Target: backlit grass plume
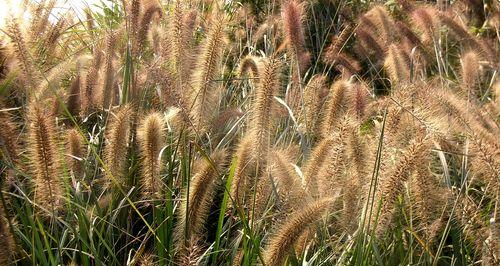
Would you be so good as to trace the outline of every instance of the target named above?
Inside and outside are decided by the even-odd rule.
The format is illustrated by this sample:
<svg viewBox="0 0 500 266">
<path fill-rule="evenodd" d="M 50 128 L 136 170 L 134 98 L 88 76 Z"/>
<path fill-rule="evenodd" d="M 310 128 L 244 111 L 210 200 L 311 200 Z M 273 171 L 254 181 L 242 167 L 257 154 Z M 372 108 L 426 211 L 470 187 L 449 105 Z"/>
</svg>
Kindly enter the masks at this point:
<svg viewBox="0 0 500 266">
<path fill-rule="evenodd" d="M 114 32 L 109 32 L 106 37 L 105 55 L 103 64 L 104 64 L 100 77 L 101 81 L 100 87 L 100 91 L 102 108 L 108 108 L 115 103 L 116 93 L 114 71 L 114 62 L 113 62 L 116 44 L 116 36 Z"/>
<path fill-rule="evenodd" d="M 240 77 L 241 77 L 246 74 L 247 74 L 252 77 L 258 77 L 259 75 L 259 58 L 257 57 L 248 55 L 242 59 L 240 64 L 239 67 L 238 73 Z"/>
<path fill-rule="evenodd" d="M 196 58 L 193 53 L 194 43 L 194 39 L 193 37 L 194 33 L 193 22 L 196 18 L 196 12 L 189 12 L 182 0 L 178 0 L 175 4 L 171 17 L 171 21 L 169 29 L 172 47 L 168 51 L 172 58 L 172 63 L 180 80 L 180 84 L 187 82 L 194 68 L 191 67 L 195 58 Z"/>
<path fill-rule="evenodd" d="M 304 89 L 304 108 L 303 113 L 306 132 L 311 135 L 315 135 L 318 130 L 320 118 L 320 112 L 323 106 L 325 97 L 327 90 L 326 85 L 327 77 L 322 75 L 318 75 L 311 78 Z"/>
<path fill-rule="evenodd" d="M 325 160 L 317 172 L 318 178 L 319 193 L 320 197 L 331 197 L 333 192 L 345 184 L 347 177 L 347 171 L 348 161 L 347 152 L 348 128 L 349 118 L 345 117 L 340 122 L 337 130 L 331 133 L 334 145 L 328 151 Z"/>
<path fill-rule="evenodd" d="M 405 53 L 399 48 L 394 44 L 389 46 L 386 58 L 385 57 L 384 66 L 388 73 L 392 83 L 397 84 L 411 81 L 410 80 L 410 72 L 409 59 Z"/>
<path fill-rule="evenodd" d="M 479 76 L 480 67 L 479 62 L 479 57 L 474 51 L 470 51 L 466 53 L 461 57 L 461 86 L 464 92 L 467 93 L 468 97 L 473 97 L 475 94 L 475 90 Z"/>
<path fill-rule="evenodd" d="M 413 199 L 419 226 L 422 230 L 422 234 L 426 242 L 431 243 L 435 240 L 440 229 L 446 221 L 442 218 L 447 218 L 448 213 L 443 213 L 444 208 L 447 207 L 448 193 L 431 173 L 428 168 L 430 167 L 429 163 L 430 163 L 429 157 L 421 157 L 424 161 L 420 161 L 410 179 L 411 193 Z"/>
<path fill-rule="evenodd" d="M 331 85 L 328 97 L 324 111 L 323 119 L 320 130 L 322 137 L 326 137 L 331 134 L 339 122 L 343 114 L 345 113 L 347 105 L 346 93 L 350 86 L 349 82 L 345 80 L 339 80 Z"/>
<path fill-rule="evenodd" d="M 263 67 L 260 73 L 260 79 L 256 89 L 251 113 L 250 128 L 250 133 L 253 137 L 252 151 L 254 159 L 261 160 L 266 157 L 269 148 L 271 143 L 271 132 L 274 120 L 273 111 L 275 103 L 274 97 L 277 96 L 280 85 L 280 76 L 281 66 L 280 61 L 276 58 L 269 58 L 263 63 Z"/>
<path fill-rule="evenodd" d="M 299 202 L 306 201 L 307 197 L 300 178 L 293 165 L 294 161 L 289 150 L 277 150 L 271 152 L 270 160 L 271 166 L 271 173 L 277 187 L 281 207 L 285 213 L 291 212 L 300 208 L 302 204 Z"/>
<path fill-rule="evenodd" d="M 334 64 L 340 54 L 346 45 L 347 41 L 348 41 L 352 34 L 353 29 L 351 25 L 347 25 L 338 35 L 333 38 L 332 42 L 326 49 L 325 53 L 324 58 L 323 58 L 325 62 L 330 64 Z"/>
<path fill-rule="evenodd" d="M 66 104 L 68 111 L 71 115 L 76 117 L 80 112 L 81 104 L 81 78 L 79 72 L 72 80 L 67 99 Z"/>
<path fill-rule="evenodd" d="M 264 248 L 264 253 L 263 253 L 265 265 L 283 265 L 294 246 L 294 245 L 303 232 L 323 216 L 328 209 L 334 202 L 336 198 L 323 198 L 310 203 L 306 206 L 296 211 L 281 225 L 277 228 L 273 236 L 268 240 L 268 244 Z"/>
<path fill-rule="evenodd" d="M 214 16 L 207 36 L 202 45 L 200 53 L 196 63 L 196 71 L 193 75 L 192 80 L 192 91 L 191 100 L 193 105 L 191 113 L 194 119 L 194 123 L 200 129 L 205 130 L 209 129 L 209 122 L 213 119 L 213 115 L 216 109 L 217 105 L 219 82 L 215 81 L 220 73 L 220 65 L 224 48 L 225 38 L 225 27 L 228 20 L 223 17 Z"/>
<path fill-rule="evenodd" d="M 66 134 L 66 139 L 68 162 L 68 167 L 72 174 L 75 179 L 80 180 L 83 178 L 83 168 L 84 146 L 84 141 L 80 133 L 77 129 L 69 129 Z"/>
<path fill-rule="evenodd" d="M 35 84 L 37 77 L 33 63 L 32 57 L 26 45 L 24 37 L 22 33 L 19 25 L 16 19 L 13 19 L 8 26 L 8 34 L 12 41 L 14 52 L 16 57 L 19 62 L 22 73 L 22 80 L 26 88 L 25 92 L 29 94 L 35 88 Z"/>
<path fill-rule="evenodd" d="M 0 132 L 0 159 L 6 163 L 10 163 L 14 167 L 19 166 L 19 154 L 20 150 L 17 138 L 18 136 L 16 125 L 13 123 L 11 115 L 7 111 L 1 110 L 0 113 L 0 124 L 2 125 L 2 129 Z M 11 184 L 14 181 L 13 176 L 15 171 L 9 170 L 7 172 L 7 183 Z M 0 108 L 4 107 L 0 102 Z"/>
<path fill-rule="evenodd" d="M 303 25 L 303 21 L 305 13 L 304 8 L 304 4 L 299 1 L 295 0 L 289 0 L 284 3 L 282 8 L 283 25 L 285 36 L 287 43 L 288 41 L 289 49 L 293 57 L 296 61 L 298 65 L 299 74 L 303 75 L 305 71 L 309 65 L 309 56 L 305 44 L 305 37 Z"/>
<path fill-rule="evenodd" d="M 82 89 L 80 93 L 81 115 L 84 117 L 97 106 L 98 89 L 97 87 L 98 83 L 96 77 L 98 76 L 103 57 L 101 52 L 98 51 L 98 47 L 96 47 L 92 57 L 92 59 L 86 72 L 85 77 L 83 81 Z"/>
<path fill-rule="evenodd" d="M 372 220 L 372 228 L 376 227 L 376 232 L 379 236 L 388 231 L 386 231 L 391 225 L 397 199 L 403 192 L 405 183 L 410 177 L 415 170 L 416 166 L 420 163 L 425 154 L 428 149 L 428 139 L 415 139 L 402 155 L 401 159 L 394 167 L 388 176 L 381 177 L 380 186 L 377 196 L 377 200 L 381 200 L 380 212 L 377 218 Z M 379 205 L 375 202 L 375 206 Z"/>
<path fill-rule="evenodd" d="M 254 141 L 254 137 L 249 134 L 242 139 L 238 145 L 235 152 L 235 156 L 237 160 L 237 163 L 232 181 L 230 194 L 233 200 L 242 207 L 248 192 L 254 182 L 255 174 L 255 161 L 252 155 L 252 145 Z"/>
<path fill-rule="evenodd" d="M 184 246 L 191 238 L 200 239 L 203 235 L 206 219 L 209 213 L 215 190 L 224 166 L 227 160 L 227 152 L 223 150 L 211 153 L 210 158 L 200 158 L 199 164 L 196 169 L 196 171 L 189 184 L 188 194 L 182 201 L 179 211 L 179 222 L 177 226 L 177 230 L 179 246 Z"/>
<path fill-rule="evenodd" d="M 142 164 L 142 169 L 141 188 L 144 199 L 162 199 L 162 191 L 163 183 L 161 179 L 161 173 L 163 166 L 160 153 L 165 144 L 164 124 L 162 115 L 159 113 L 151 113 L 144 118 L 138 130 L 138 138 L 140 145 Z"/>
<path fill-rule="evenodd" d="M 319 180 L 318 176 L 318 172 L 323 165 L 329 153 L 333 146 L 334 142 L 332 137 L 326 137 L 321 140 L 312 150 L 310 156 L 303 167 L 303 174 L 306 186 L 308 192 L 315 197 L 319 194 L 318 185 Z"/>
<path fill-rule="evenodd" d="M 33 174 L 34 194 L 34 202 L 47 211 L 53 215 L 62 207 L 64 202 L 63 191 L 62 174 L 54 124 L 55 120 L 45 108 L 34 103 L 29 105 L 28 114 L 29 128 L 28 133 L 28 143 L 30 158 L 31 169 Z M 48 215 L 44 210 L 41 214 Z"/>
<path fill-rule="evenodd" d="M 124 186 L 127 182 L 126 177 L 127 169 L 127 150 L 132 119 L 132 108 L 129 106 L 122 106 L 112 117 L 111 116 L 106 135 L 106 139 L 107 141 L 104 152 L 105 173 L 107 186 L 114 184 Z"/>
</svg>

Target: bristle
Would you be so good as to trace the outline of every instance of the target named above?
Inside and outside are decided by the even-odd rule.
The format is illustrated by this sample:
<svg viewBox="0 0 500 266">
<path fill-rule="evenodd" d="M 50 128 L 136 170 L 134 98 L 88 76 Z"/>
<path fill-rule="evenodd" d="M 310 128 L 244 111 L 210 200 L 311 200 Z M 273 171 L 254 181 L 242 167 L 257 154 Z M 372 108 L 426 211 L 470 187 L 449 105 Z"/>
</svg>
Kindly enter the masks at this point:
<svg viewBox="0 0 500 266">
<path fill-rule="evenodd" d="M 440 22 L 448 28 L 452 34 L 456 38 L 461 42 L 469 46 L 474 44 L 475 42 L 474 38 L 472 36 L 463 25 L 454 19 L 450 14 L 444 13 L 439 13 L 439 18 Z"/>
<path fill-rule="evenodd" d="M 336 60 L 333 65 L 335 65 L 337 69 L 341 72 L 342 72 L 346 71 L 348 76 L 354 75 L 358 73 L 361 69 L 359 62 L 348 54 L 346 53 L 340 53 L 336 59 Z"/>
<path fill-rule="evenodd" d="M 304 117 L 304 121 L 306 128 L 306 132 L 312 136 L 315 135 L 318 130 L 321 112 L 320 112 L 323 105 L 325 101 L 325 96 L 327 92 L 327 77 L 323 75 L 317 75 L 311 78 L 304 89 L 304 109 L 303 113 Z"/>
<path fill-rule="evenodd" d="M 247 207 L 249 211 L 248 216 L 249 221 L 253 224 L 257 221 L 262 220 L 269 217 L 264 216 L 267 210 L 272 206 L 271 197 L 274 191 L 275 183 L 271 175 L 271 166 L 272 165 L 268 164 L 264 166 L 259 166 L 258 170 L 260 170 L 256 173 L 257 181 L 256 186 L 252 192 L 253 192 L 252 196 Z"/>
<path fill-rule="evenodd" d="M 204 253 L 203 247 L 198 243 L 200 243 L 200 239 L 196 238 L 191 238 L 187 243 L 179 252 L 179 256 L 178 261 L 175 261 L 176 265 L 189 266 L 196 266 L 200 265 L 200 261 L 203 257 Z"/>
<path fill-rule="evenodd" d="M 311 154 L 303 168 L 303 173 L 307 189 L 310 195 L 317 197 L 319 194 L 318 185 L 318 173 L 320 169 L 324 163 L 330 150 L 333 147 L 334 141 L 332 137 L 326 137 L 321 140 L 312 151 Z"/>
<path fill-rule="evenodd" d="M 274 235 L 270 238 L 269 242 L 264 249 L 264 253 L 263 253 L 265 265 L 282 265 L 292 250 L 294 245 L 303 232 L 323 216 L 323 215 L 334 202 L 335 198 L 323 198 L 309 204 L 305 207 L 293 213 L 284 224 L 280 225 L 277 229 Z"/>
<path fill-rule="evenodd" d="M 33 18 L 34 19 L 31 24 L 30 37 L 30 41 L 37 42 L 39 37 L 46 31 L 47 27 L 47 26 L 51 25 L 49 18 L 56 4 L 56 0 L 50 0 L 49 3 L 40 5 L 38 11 L 38 16 Z"/>
<path fill-rule="evenodd" d="M 142 1 L 143 5 L 142 10 L 143 11 L 140 19 L 139 28 L 139 37 L 145 37 L 149 28 L 149 27 L 155 16 L 162 17 L 162 9 L 159 1 L 151 0 L 146 0 Z"/>
<path fill-rule="evenodd" d="M 481 216 L 480 209 L 476 203 L 468 197 L 464 197 L 457 199 L 457 201 L 459 208 L 456 208 L 455 211 L 456 212 L 462 227 L 462 230 L 466 239 L 470 241 L 473 245 L 472 246 L 476 252 L 476 253 L 480 253 L 483 249 L 485 245 L 485 242 L 488 237 L 488 230 L 487 225 Z"/>
<path fill-rule="evenodd" d="M 436 38 L 436 34 L 439 27 L 439 22 L 438 17 L 437 10 L 431 7 L 422 7 L 415 10 L 411 13 L 411 16 L 415 25 L 422 34 L 422 41 L 425 43 L 432 43 Z"/>
<path fill-rule="evenodd" d="M 351 85 L 345 80 L 339 80 L 331 85 L 329 95 L 326 104 L 326 108 L 321 127 L 321 136 L 325 137 L 331 134 L 335 128 L 338 122 L 342 115 L 346 110 L 346 92 Z"/>
<path fill-rule="evenodd" d="M 231 189 L 231 197 L 238 205 L 243 206 L 245 199 L 247 195 L 246 194 L 250 187 L 254 183 L 252 179 L 256 177 L 250 173 L 255 170 L 255 166 L 253 162 L 252 153 L 252 145 L 254 141 L 253 137 L 251 135 L 247 135 L 241 140 L 236 149 L 235 154 L 237 161 L 235 172 L 232 180 Z"/>
<path fill-rule="evenodd" d="M 201 158 L 197 170 L 189 184 L 189 193 L 188 198 L 183 200 L 179 209 L 180 219 L 177 229 L 178 236 L 181 246 L 184 246 L 189 239 L 193 238 L 198 239 L 203 236 L 204 226 L 207 216 L 208 216 L 216 187 L 219 180 L 218 179 L 227 161 L 227 154 L 225 150 L 219 150 L 221 151 L 216 151 L 210 155 L 210 161 L 206 158 Z"/>
<path fill-rule="evenodd" d="M 282 208 L 283 213 L 289 213 L 294 211 L 301 207 L 301 201 L 305 201 L 306 195 L 304 189 L 303 189 L 301 180 L 292 164 L 294 161 L 287 150 L 271 151 L 271 173 L 276 183 L 280 202 L 283 205 Z"/>
<path fill-rule="evenodd" d="M 138 265 L 143 266 L 154 266 L 158 265 L 156 261 L 155 263 L 155 256 L 152 254 L 154 253 L 143 253 L 138 260 Z"/>
<path fill-rule="evenodd" d="M 422 139 L 415 139 L 402 155 L 399 161 L 388 175 L 381 178 L 376 200 L 381 202 L 380 212 L 377 219 L 375 219 L 376 214 L 372 218 L 372 228 L 376 227 L 376 234 L 379 236 L 383 234 L 390 226 L 392 222 L 392 217 L 397 199 L 403 192 L 405 183 L 409 178 L 411 174 L 415 169 L 418 164 L 426 155 L 426 151 L 428 151 L 428 140 Z M 378 202 L 374 202 L 375 206 L 377 206 Z M 376 224 L 373 222 L 377 221 Z"/>
<path fill-rule="evenodd" d="M 85 19 L 87 29 L 91 36 L 92 35 L 94 34 L 95 27 L 94 23 L 94 19 L 92 15 L 92 11 L 88 8 L 86 8 L 84 9 L 85 15 L 86 21 Z"/>
<path fill-rule="evenodd" d="M 56 137 L 53 123 L 54 123 L 53 117 L 42 107 L 33 102 L 29 107 L 28 113 L 29 129 L 29 135 L 28 142 L 30 150 L 30 154 L 32 169 L 34 176 L 34 199 L 35 203 L 44 208 L 52 215 L 62 207 L 63 203 L 63 192 L 60 163 L 58 156 Z M 43 215 L 48 214 L 42 211 Z"/>
<path fill-rule="evenodd" d="M 348 24 L 340 33 L 340 34 L 333 39 L 331 44 L 326 49 L 324 57 L 324 61 L 327 63 L 332 64 L 337 60 L 337 58 L 346 44 L 351 35 L 353 30 L 352 26 Z"/>
<path fill-rule="evenodd" d="M 86 73 L 85 77 L 83 89 L 81 93 L 81 111 L 82 116 L 87 115 L 93 108 L 97 106 L 97 95 L 96 91 L 97 81 L 96 77 L 98 76 L 101 64 L 102 58 L 102 53 L 97 49 L 95 49 L 90 66 Z"/>
<path fill-rule="evenodd" d="M 84 144 L 80 132 L 76 129 L 69 129 L 66 134 L 66 138 L 68 157 L 68 165 L 69 169 L 72 173 L 73 177 L 77 180 L 81 180 L 83 177 L 83 166 L 84 148 Z"/>
<path fill-rule="evenodd" d="M 456 131 L 467 132 L 476 134 L 482 138 L 486 139 L 490 143 L 495 143 L 496 139 L 494 135 L 495 130 L 499 130 L 494 127 L 488 130 L 488 125 L 493 122 L 484 122 L 492 118 L 483 116 L 479 111 L 478 113 L 478 107 L 471 103 L 467 103 L 467 101 L 459 97 L 449 90 L 438 91 L 432 98 L 429 98 L 437 110 L 449 118 L 448 121 L 453 127 L 451 128 Z"/>
<path fill-rule="evenodd" d="M 143 1 L 143 5 L 142 12 L 138 26 L 137 37 L 137 46 L 135 46 L 137 50 L 133 50 L 133 54 L 137 54 L 145 45 L 145 40 L 147 40 L 148 31 L 149 31 L 151 23 L 155 17 L 155 16 L 162 17 L 162 10 L 159 1 L 153 0 L 146 0 L 148 1 Z"/>
<path fill-rule="evenodd" d="M 56 93 L 64 92 L 60 94 L 66 94 L 66 90 L 62 90 L 61 86 L 61 82 L 65 76 L 67 76 L 70 72 L 76 68 L 79 63 L 83 57 L 76 57 L 71 57 L 59 63 L 51 69 L 45 73 L 45 75 L 42 80 L 40 80 L 35 88 L 34 93 L 32 98 L 39 100 L 45 100 L 54 97 L 55 92 Z"/>
<path fill-rule="evenodd" d="M 282 13 L 283 22 L 283 26 L 285 34 L 285 38 L 290 46 L 290 51 L 295 59 L 299 65 L 299 71 L 301 74 L 304 73 L 309 64 L 309 60 L 303 55 L 307 54 L 305 43 L 305 37 L 302 22 L 305 13 L 304 9 L 303 4 L 296 0 L 289 0 L 284 3 Z"/>
<path fill-rule="evenodd" d="M 258 61 L 258 57 L 248 55 L 242 59 L 240 65 L 239 64 L 238 76 L 241 77 L 248 73 L 252 77 L 259 77 Z"/>
<path fill-rule="evenodd" d="M 348 97 L 348 112 L 353 116 L 359 121 L 361 122 L 364 118 L 366 114 L 366 111 L 369 99 L 369 94 L 367 85 L 362 83 L 354 84 L 348 92 L 347 99 Z"/>
<path fill-rule="evenodd" d="M 479 76 L 479 72 L 480 68 L 478 55 L 474 51 L 470 51 L 466 53 L 461 57 L 461 66 L 462 64 L 461 72 L 461 76 L 462 82 L 461 86 L 463 90 L 469 97 L 473 97 L 476 95 L 475 90 L 477 84 L 477 80 Z"/>
<path fill-rule="evenodd" d="M 189 12 L 182 3 L 183 1 L 178 0 L 174 7 L 169 30 L 171 35 L 171 41 L 172 47 L 170 47 L 172 54 L 172 61 L 178 75 L 181 83 L 187 82 L 192 72 L 193 59 L 196 57 L 192 55 L 193 45 L 193 38 L 194 24 L 196 20 L 197 14 L 194 10 Z"/>
<path fill-rule="evenodd" d="M 133 0 L 128 3 L 130 3 L 128 7 L 129 8 L 128 12 L 130 12 L 128 14 L 130 18 L 130 31 L 132 32 L 132 36 L 137 36 L 139 31 L 139 19 L 141 11 L 141 0 Z"/>
<path fill-rule="evenodd" d="M 496 178 L 500 177 L 500 158 L 498 155 L 500 152 L 500 147 L 497 142 L 490 142 L 486 139 L 483 139 L 476 134 L 471 134 L 471 151 L 475 156 L 471 158 L 471 163 L 470 161 L 471 168 L 476 177 L 477 178 L 490 187 L 490 194 L 499 196 L 500 191 L 500 187 Z"/>
<path fill-rule="evenodd" d="M 63 18 L 60 18 L 55 24 L 50 26 L 50 30 L 46 33 L 44 38 L 45 40 L 41 43 L 44 47 L 44 51 L 43 55 L 50 60 L 50 58 L 52 58 L 56 56 L 56 51 L 59 46 L 59 42 L 58 41 L 67 25 L 67 20 Z"/>
<path fill-rule="evenodd" d="M 78 73 L 72 80 L 67 99 L 66 108 L 67 106 L 68 112 L 73 116 L 77 116 L 80 112 L 81 104 L 81 98 L 80 100 L 81 95 L 80 90 L 81 92 L 81 87 L 80 74 Z"/>
<path fill-rule="evenodd" d="M 104 149 L 105 159 L 104 164 L 105 162 L 106 181 L 108 188 L 111 184 L 122 185 L 120 186 L 126 185 L 126 180 L 127 150 L 129 138 L 132 110 L 130 106 L 123 106 L 114 116 L 108 126 L 107 135 L 106 133 L 107 144 Z"/>
<path fill-rule="evenodd" d="M 386 69 L 393 84 L 398 84 L 405 83 L 410 81 L 410 70 L 409 61 L 406 57 L 403 51 L 395 45 L 393 44 L 389 46 L 386 58 L 384 62 L 384 66 Z"/>
<path fill-rule="evenodd" d="M 362 203 L 364 199 L 363 190 L 368 179 L 368 163 L 369 147 L 361 137 L 357 124 L 352 121 L 348 121 L 347 130 L 348 137 L 346 150 L 347 156 L 347 173 L 343 189 L 343 208 L 342 223 L 343 225 L 349 233 L 353 233 L 357 225 Z"/>
<path fill-rule="evenodd" d="M 262 161 L 266 156 L 271 143 L 271 129 L 273 125 L 273 120 L 272 113 L 275 102 L 274 98 L 277 94 L 280 87 L 280 77 L 281 65 L 279 60 L 275 58 L 270 58 L 265 62 L 260 74 L 260 79 L 255 94 L 255 99 L 252 108 L 251 126 L 250 131 L 253 136 L 254 142 L 252 146 L 253 151 L 252 152 L 256 161 Z"/>
<path fill-rule="evenodd" d="M 101 88 L 100 88 L 102 108 L 107 109 L 115 103 L 114 99 L 116 98 L 116 90 L 114 82 L 115 82 L 114 64 L 113 60 L 115 51 L 116 43 L 116 37 L 114 32 L 108 32 L 106 39 L 106 43 L 104 63 L 104 67 L 100 76 L 101 80 Z"/>
<path fill-rule="evenodd" d="M 0 123 L 2 126 L 2 130 L 0 130 L 0 149 L 1 151 L 0 156 L 0 160 L 11 163 L 15 167 L 19 166 L 19 153 L 20 151 L 18 141 L 17 139 L 18 135 L 16 127 L 12 120 L 11 115 L 5 111 L 0 111 Z M 7 183 L 11 185 L 14 181 L 14 171 L 9 170 L 7 173 Z M 0 108 L 4 106 L 0 102 Z"/>
<path fill-rule="evenodd" d="M 142 176 L 141 183 L 142 185 L 141 190 L 144 199 L 161 199 L 163 194 L 162 191 L 163 184 L 162 183 L 161 173 L 163 164 L 162 165 L 160 153 L 165 144 L 165 135 L 163 131 L 164 124 L 162 115 L 159 113 L 152 113 L 144 118 L 138 130 L 138 140 L 140 144 L 142 163 Z"/>
<path fill-rule="evenodd" d="M 393 41 L 395 37 L 395 25 L 393 20 L 390 16 L 383 5 L 376 5 L 371 9 L 364 15 L 366 18 L 371 20 L 373 24 L 375 24 L 380 36 L 384 42 L 389 43 Z"/>
<path fill-rule="evenodd" d="M 363 29 L 364 28 L 358 28 L 356 31 L 356 36 L 360 43 L 358 43 L 359 47 L 357 53 L 362 57 L 366 57 L 370 56 L 370 53 L 373 53 L 376 59 L 382 59 L 384 56 L 385 45 L 371 32 Z"/>
<path fill-rule="evenodd" d="M 397 21 L 396 24 L 397 29 L 400 35 L 407 39 L 412 45 L 412 47 L 419 47 L 421 50 L 423 47 L 423 45 L 420 39 L 405 23 L 401 21 Z"/>
<path fill-rule="evenodd" d="M 347 149 L 348 123 L 350 122 L 348 117 L 344 117 L 339 123 L 338 130 L 332 133 L 334 146 L 327 152 L 325 160 L 317 172 L 318 178 L 319 193 L 320 197 L 331 197 L 335 190 L 342 187 L 345 183 L 346 178 L 348 161 L 346 149 Z"/>
<path fill-rule="evenodd" d="M 34 90 L 37 77 L 33 63 L 32 57 L 27 49 L 25 41 L 21 32 L 20 27 L 17 20 L 13 19 L 8 25 L 8 33 L 13 43 L 15 54 L 19 61 L 22 72 L 22 77 L 26 87 L 25 91 L 29 94 Z"/>
<path fill-rule="evenodd" d="M 209 122 L 210 122 L 218 104 L 216 101 L 218 97 L 218 82 L 214 82 L 218 77 L 220 71 L 219 66 L 221 62 L 225 36 L 224 29 L 226 20 L 223 18 L 218 18 L 213 21 L 206 39 L 204 40 L 199 57 L 196 64 L 196 70 L 192 82 L 192 90 L 191 101 L 193 105 L 191 114 L 194 119 L 194 124 L 202 131 L 210 128 Z"/>
<path fill-rule="evenodd" d="M 441 216 L 446 204 L 446 190 L 440 187 L 440 185 L 436 179 L 428 169 L 430 162 L 429 157 L 421 157 L 422 161 L 419 162 L 414 173 L 411 177 L 411 187 L 414 204 L 420 227 L 422 227 L 424 238 L 427 243 L 432 243 L 436 235 L 435 225 L 437 221 L 441 220 Z"/>
</svg>

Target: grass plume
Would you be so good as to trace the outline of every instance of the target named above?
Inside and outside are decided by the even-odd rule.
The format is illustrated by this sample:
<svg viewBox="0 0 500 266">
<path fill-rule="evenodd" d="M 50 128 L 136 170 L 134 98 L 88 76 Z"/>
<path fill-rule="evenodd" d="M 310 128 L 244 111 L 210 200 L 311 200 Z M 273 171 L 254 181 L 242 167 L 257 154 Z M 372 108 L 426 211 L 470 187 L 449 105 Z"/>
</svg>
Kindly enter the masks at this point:
<svg viewBox="0 0 500 266">
<path fill-rule="evenodd" d="M 28 114 L 28 118 L 30 122 L 28 142 L 30 148 L 31 168 L 34 175 L 33 183 L 34 185 L 34 201 L 40 206 L 46 209 L 53 215 L 60 210 L 64 203 L 63 192 L 63 185 L 61 177 L 61 169 L 54 125 L 54 119 L 47 110 L 33 102 L 29 107 Z M 42 211 L 43 216 L 48 214 Z"/>
<path fill-rule="evenodd" d="M 140 146 L 142 161 L 142 177 L 141 181 L 142 187 L 141 189 L 143 194 L 144 199 L 161 199 L 163 194 L 162 191 L 163 184 L 161 179 L 162 164 L 161 155 L 160 153 L 165 144 L 164 124 L 162 115 L 159 113 L 151 113 L 144 118 L 138 130 L 138 138 Z"/>
</svg>

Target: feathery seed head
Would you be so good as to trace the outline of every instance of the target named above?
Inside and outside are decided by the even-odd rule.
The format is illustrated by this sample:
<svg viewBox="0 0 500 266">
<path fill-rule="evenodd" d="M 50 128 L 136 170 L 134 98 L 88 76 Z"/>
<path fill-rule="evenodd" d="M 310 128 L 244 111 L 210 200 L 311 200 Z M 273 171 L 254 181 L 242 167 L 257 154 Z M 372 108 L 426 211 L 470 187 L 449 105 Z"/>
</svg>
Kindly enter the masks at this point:
<svg viewBox="0 0 500 266">
<path fill-rule="evenodd" d="M 276 58 L 270 58 L 265 61 L 262 69 L 260 72 L 260 79 L 255 94 L 255 98 L 252 109 L 251 126 L 250 131 L 253 137 L 254 142 L 252 148 L 255 161 L 260 161 L 267 156 L 266 155 L 271 143 L 271 131 L 274 121 L 272 114 L 275 103 L 274 97 L 277 95 L 280 88 L 280 78 L 281 66 L 280 61 Z"/>
<path fill-rule="evenodd" d="M 69 168 L 73 175 L 74 179 L 81 180 L 83 177 L 83 167 L 84 145 L 83 140 L 81 135 L 79 131 L 73 128 L 68 130 L 66 137 L 68 157 L 68 164 Z"/>
<path fill-rule="evenodd" d="M 55 129 L 54 128 L 54 120 L 51 114 L 43 107 L 33 101 L 29 106 L 28 113 L 29 130 L 28 145 L 30 150 L 30 154 L 32 169 L 34 176 L 33 180 L 34 184 L 34 202 L 43 208 L 47 208 L 52 215 L 62 207 L 63 201 L 63 190 L 61 176 L 60 160 L 58 153 Z"/>
<path fill-rule="evenodd" d="M 143 119 L 138 131 L 138 138 L 140 145 L 142 164 L 142 180 L 141 178 L 142 190 L 144 199 L 162 199 L 162 193 L 161 189 L 163 186 L 161 178 L 161 174 L 162 166 L 160 153 L 165 144 L 164 123 L 162 114 L 158 113 L 151 113 Z"/>
<path fill-rule="evenodd" d="M 108 187 L 112 184 L 116 184 L 122 186 L 126 184 L 126 180 L 127 150 L 129 139 L 130 127 L 132 120 L 132 108 L 129 106 L 122 106 L 114 116 L 109 124 L 109 128 L 106 135 L 107 143 L 105 147 L 104 154 L 106 168 L 105 169 Z"/>
<path fill-rule="evenodd" d="M 323 198 L 310 203 L 305 207 L 295 212 L 281 225 L 277 229 L 274 235 L 270 239 L 264 250 L 264 257 L 265 265 L 282 265 L 286 259 L 289 252 L 291 252 L 294 245 L 304 231 L 322 217 L 323 215 L 335 201 L 335 198 Z"/>
</svg>

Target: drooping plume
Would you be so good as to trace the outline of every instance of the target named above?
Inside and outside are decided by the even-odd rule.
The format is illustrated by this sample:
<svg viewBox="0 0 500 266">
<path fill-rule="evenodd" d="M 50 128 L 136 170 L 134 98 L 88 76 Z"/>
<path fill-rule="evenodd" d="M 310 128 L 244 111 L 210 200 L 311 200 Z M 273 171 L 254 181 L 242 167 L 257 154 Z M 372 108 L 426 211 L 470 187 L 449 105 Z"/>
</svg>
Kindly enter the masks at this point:
<svg viewBox="0 0 500 266">
<path fill-rule="evenodd" d="M 305 207 L 295 212 L 281 225 L 276 230 L 276 231 L 267 244 L 264 249 L 264 259 L 265 265 L 282 265 L 291 251 L 294 245 L 303 232 L 323 216 L 323 215 L 334 202 L 336 198 L 323 198 L 309 204 Z"/>
<path fill-rule="evenodd" d="M 201 158 L 197 166 L 196 171 L 189 185 L 189 195 L 186 195 L 181 204 L 179 211 L 179 221 L 177 229 L 178 238 L 180 242 L 179 245 L 183 246 L 191 239 L 200 239 L 203 235 L 204 227 L 210 208 L 219 177 L 227 160 L 227 154 L 225 150 L 219 150 L 221 151 L 216 151 L 210 155 L 210 162 L 208 158 Z"/>
</svg>

